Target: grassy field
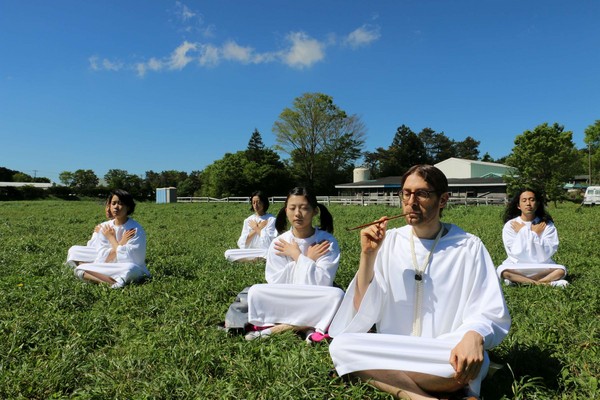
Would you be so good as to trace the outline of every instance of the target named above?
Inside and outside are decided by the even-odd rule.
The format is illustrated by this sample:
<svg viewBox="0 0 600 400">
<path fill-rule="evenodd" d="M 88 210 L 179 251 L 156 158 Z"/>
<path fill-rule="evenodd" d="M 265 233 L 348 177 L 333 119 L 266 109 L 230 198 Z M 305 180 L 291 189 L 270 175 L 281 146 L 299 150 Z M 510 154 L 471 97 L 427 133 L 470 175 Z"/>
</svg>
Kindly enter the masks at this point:
<svg viewBox="0 0 600 400">
<path fill-rule="evenodd" d="M 118 290 L 79 282 L 63 263 L 70 245 L 86 243 L 95 224 L 102 221 L 102 205 L 95 202 L 0 202 L 0 398 L 157 399 L 389 399 L 366 385 L 348 385 L 328 375 L 332 365 L 326 345 L 309 346 L 289 332 L 263 341 L 246 342 L 243 337 L 229 336 L 213 326 L 222 320 L 229 304 L 242 287 L 264 281 L 264 263 L 238 264 L 227 263 L 222 252 L 235 245 L 244 218 L 250 214 L 248 204 L 139 204 L 134 217 L 145 227 L 148 237 L 148 265 L 154 278 L 145 284 Z M 546 287 L 504 287 L 513 322 L 508 338 L 490 353 L 492 360 L 507 366 L 483 383 L 483 399 L 591 399 L 600 396 L 597 378 L 600 374 L 600 246 L 600 209 L 564 204 L 550 208 L 562 241 L 555 261 L 568 266 L 571 285 L 565 289 Z M 357 268 L 359 251 L 358 232 L 346 232 L 343 227 L 354 226 L 398 211 L 381 206 L 331 206 L 342 254 L 337 283 L 346 288 Z M 501 237 L 501 208 L 492 206 L 454 207 L 446 211 L 443 218 L 481 237 L 497 265 L 505 258 Z M 271 211 L 276 213 L 281 205 L 275 204 Z"/>
</svg>

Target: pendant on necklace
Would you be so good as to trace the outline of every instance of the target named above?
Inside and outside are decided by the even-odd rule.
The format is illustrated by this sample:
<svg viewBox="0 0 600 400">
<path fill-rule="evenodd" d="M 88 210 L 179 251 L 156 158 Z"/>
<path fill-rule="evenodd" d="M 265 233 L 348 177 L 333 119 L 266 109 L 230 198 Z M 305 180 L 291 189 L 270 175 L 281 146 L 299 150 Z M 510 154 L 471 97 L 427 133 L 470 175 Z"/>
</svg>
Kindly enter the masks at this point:
<svg viewBox="0 0 600 400">
<path fill-rule="evenodd" d="M 419 273 L 415 273 L 415 280 L 417 281 L 421 281 L 422 279 L 422 275 Z"/>
</svg>

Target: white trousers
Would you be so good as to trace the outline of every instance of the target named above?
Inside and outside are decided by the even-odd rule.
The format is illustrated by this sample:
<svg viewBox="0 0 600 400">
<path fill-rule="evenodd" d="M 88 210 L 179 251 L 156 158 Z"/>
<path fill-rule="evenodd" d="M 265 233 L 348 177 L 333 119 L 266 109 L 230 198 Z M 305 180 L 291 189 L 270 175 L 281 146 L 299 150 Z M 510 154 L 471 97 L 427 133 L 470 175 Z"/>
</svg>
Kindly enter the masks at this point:
<svg viewBox="0 0 600 400">
<path fill-rule="evenodd" d="M 335 337 L 331 343 L 329 349 L 335 368 L 340 376 L 357 371 L 374 370 L 393 370 L 418 372 L 447 378 L 451 378 L 455 372 L 449 361 L 451 351 L 458 343 L 452 340 L 374 333 L 343 333 Z M 482 379 L 486 376 L 489 365 L 488 353 L 484 353 L 484 362 L 477 378 L 469 383 L 469 389 L 475 394 L 479 394 Z"/>
<path fill-rule="evenodd" d="M 268 249 L 254 248 L 248 249 L 232 249 L 226 250 L 224 254 L 226 259 L 233 262 L 245 259 L 266 258 L 267 253 Z"/>
<path fill-rule="evenodd" d="M 307 326 L 325 334 L 345 294 L 341 289 L 327 286 L 284 284 L 258 284 L 252 286 L 248 293 L 248 317 L 251 324 L 259 326 L 270 326 L 276 324 L 287 324 L 297 326 Z"/>
<path fill-rule="evenodd" d="M 553 269 L 561 269 L 564 273 L 563 278 L 567 275 L 567 271 L 565 266 L 557 264 L 552 264 L 522 263 L 502 263 L 497 269 L 498 277 L 502 278 L 501 277 L 502 272 L 507 271 L 513 271 L 525 275 L 526 277 L 530 277 L 538 273 L 543 272 L 548 272 Z"/>
<path fill-rule="evenodd" d="M 92 247 L 80 245 L 76 245 L 69 248 L 66 263 L 72 267 L 76 267 L 76 262 L 83 262 L 88 263 L 93 262 L 96 258 L 97 254 L 97 250 Z"/>
<path fill-rule="evenodd" d="M 86 263 L 78 265 L 75 269 L 76 275 L 78 271 L 88 271 L 97 272 L 111 277 L 116 281 L 122 281 L 126 283 L 131 283 L 140 281 L 150 276 L 150 273 L 146 267 L 142 267 L 132 263 Z"/>
</svg>

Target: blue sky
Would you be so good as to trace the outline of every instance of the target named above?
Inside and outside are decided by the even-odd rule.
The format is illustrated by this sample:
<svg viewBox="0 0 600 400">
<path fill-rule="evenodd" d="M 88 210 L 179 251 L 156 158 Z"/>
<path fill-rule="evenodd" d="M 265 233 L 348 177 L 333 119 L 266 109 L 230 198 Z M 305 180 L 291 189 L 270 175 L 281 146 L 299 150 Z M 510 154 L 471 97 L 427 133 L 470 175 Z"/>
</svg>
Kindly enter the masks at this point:
<svg viewBox="0 0 600 400">
<path fill-rule="evenodd" d="M 479 150 L 496 158 L 510 154 L 516 136 L 544 122 L 559 123 L 572 132 L 577 147 L 583 147 L 584 129 L 600 118 L 600 1 L 511 0 L 281 1 L 160 1 L 0 0 L 0 166 L 58 181 L 59 172 L 92 169 L 100 177 L 113 168 L 144 176 L 146 171 L 179 170 L 189 172 L 202 169 L 225 154 L 245 149 L 255 127 L 268 147 L 276 143 L 271 128 L 281 112 L 305 92 L 321 92 L 332 96 L 336 104 L 348 113 L 359 115 L 367 127 L 366 150 L 389 146 L 397 127 L 404 124 L 417 133 L 427 126 L 458 141 L 470 135 L 481 142 Z"/>
</svg>

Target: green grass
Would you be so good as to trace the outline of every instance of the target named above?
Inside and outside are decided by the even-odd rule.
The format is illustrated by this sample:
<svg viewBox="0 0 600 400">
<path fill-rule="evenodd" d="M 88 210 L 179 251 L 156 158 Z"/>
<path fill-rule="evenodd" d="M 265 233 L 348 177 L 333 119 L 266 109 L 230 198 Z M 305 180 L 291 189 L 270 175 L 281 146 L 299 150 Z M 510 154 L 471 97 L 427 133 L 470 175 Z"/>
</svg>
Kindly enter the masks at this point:
<svg viewBox="0 0 600 400">
<path fill-rule="evenodd" d="M 79 282 L 63 263 L 69 245 L 86 243 L 95 224 L 102 220 L 102 205 L 94 202 L 0 202 L 0 399 L 40 399 L 57 398 L 100 399 L 110 398 L 287 399 L 389 399 L 366 385 L 348 385 L 327 375 L 332 367 L 326 344 L 310 347 L 289 332 L 263 341 L 247 342 L 241 337 L 229 336 L 214 328 L 239 290 L 264 280 L 264 263 L 234 264 L 225 261 L 223 251 L 235 245 L 244 218 L 249 214 L 248 205 L 230 204 L 139 204 L 134 217 L 145 227 L 148 237 L 148 265 L 154 278 L 145 284 L 115 290 Z M 482 394 L 485 399 L 591 399 L 600 394 L 597 377 L 600 373 L 600 320 L 599 316 L 600 254 L 600 209 L 561 204 L 558 208 L 550 207 L 562 241 L 555 260 L 568 266 L 571 285 L 565 289 L 545 287 L 505 287 L 505 293 L 514 323 L 507 339 L 490 353 L 493 361 L 509 365 L 484 382 Z M 336 282 L 345 288 L 357 269 L 359 251 L 358 232 L 346 232 L 343 228 L 399 212 L 384 206 L 330 206 L 343 255 Z M 490 206 L 469 207 L 457 206 L 445 211 L 444 220 L 458 225 L 482 238 L 497 265 L 505 258 L 501 238 L 501 208 Z M 276 213 L 281 205 L 275 204 L 272 211 Z"/>
</svg>

